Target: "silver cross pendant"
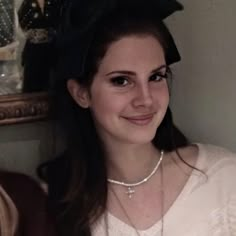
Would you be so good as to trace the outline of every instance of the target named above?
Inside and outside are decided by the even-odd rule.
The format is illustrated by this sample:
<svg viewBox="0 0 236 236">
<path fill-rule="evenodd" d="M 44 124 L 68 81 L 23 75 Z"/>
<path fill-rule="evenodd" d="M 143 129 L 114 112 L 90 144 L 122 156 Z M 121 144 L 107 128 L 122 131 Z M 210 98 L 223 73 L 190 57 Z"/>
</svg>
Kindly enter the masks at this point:
<svg viewBox="0 0 236 236">
<path fill-rule="evenodd" d="M 128 187 L 128 191 L 127 189 L 126 193 L 130 199 L 131 199 L 133 195 L 135 192 L 135 191 L 132 187 Z"/>
</svg>

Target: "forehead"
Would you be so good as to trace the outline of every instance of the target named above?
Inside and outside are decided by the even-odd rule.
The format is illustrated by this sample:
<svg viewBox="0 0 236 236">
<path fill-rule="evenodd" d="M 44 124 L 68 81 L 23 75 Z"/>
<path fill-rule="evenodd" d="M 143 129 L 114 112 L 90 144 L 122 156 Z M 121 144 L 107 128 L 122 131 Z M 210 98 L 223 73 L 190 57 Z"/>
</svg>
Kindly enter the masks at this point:
<svg viewBox="0 0 236 236">
<path fill-rule="evenodd" d="M 112 43 L 108 48 L 104 57 L 101 61 L 98 71 L 107 70 L 115 70 L 120 69 L 125 70 L 125 69 L 129 70 L 138 66 L 144 67 L 145 66 L 156 67 L 165 64 L 165 60 L 164 51 L 159 41 L 155 37 L 148 35 L 129 35 L 122 38 Z"/>
</svg>

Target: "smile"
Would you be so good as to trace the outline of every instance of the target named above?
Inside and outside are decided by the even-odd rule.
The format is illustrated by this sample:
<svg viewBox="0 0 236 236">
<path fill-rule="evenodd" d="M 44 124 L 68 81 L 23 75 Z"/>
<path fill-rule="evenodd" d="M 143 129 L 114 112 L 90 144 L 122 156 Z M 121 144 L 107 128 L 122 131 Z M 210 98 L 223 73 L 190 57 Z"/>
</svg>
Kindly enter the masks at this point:
<svg viewBox="0 0 236 236">
<path fill-rule="evenodd" d="M 122 117 L 124 118 L 130 122 L 136 125 L 145 125 L 149 124 L 152 120 L 154 116 L 154 113 L 151 114 L 138 116 L 130 117 Z"/>
</svg>

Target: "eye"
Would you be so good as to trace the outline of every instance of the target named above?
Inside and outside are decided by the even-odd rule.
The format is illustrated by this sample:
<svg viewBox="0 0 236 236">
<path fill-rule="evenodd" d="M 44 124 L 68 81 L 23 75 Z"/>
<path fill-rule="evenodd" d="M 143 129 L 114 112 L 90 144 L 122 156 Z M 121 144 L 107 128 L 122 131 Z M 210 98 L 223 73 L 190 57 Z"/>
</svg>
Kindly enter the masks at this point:
<svg viewBox="0 0 236 236">
<path fill-rule="evenodd" d="M 154 73 L 154 74 L 150 76 L 149 80 L 152 81 L 160 82 L 161 81 L 164 79 L 167 79 L 168 76 L 167 73 L 157 72 L 158 73 Z"/>
<path fill-rule="evenodd" d="M 119 76 L 111 78 L 111 83 L 115 86 L 121 86 L 119 87 L 126 86 L 128 84 L 129 84 L 128 78 L 127 78 L 123 76 Z"/>
</svg>

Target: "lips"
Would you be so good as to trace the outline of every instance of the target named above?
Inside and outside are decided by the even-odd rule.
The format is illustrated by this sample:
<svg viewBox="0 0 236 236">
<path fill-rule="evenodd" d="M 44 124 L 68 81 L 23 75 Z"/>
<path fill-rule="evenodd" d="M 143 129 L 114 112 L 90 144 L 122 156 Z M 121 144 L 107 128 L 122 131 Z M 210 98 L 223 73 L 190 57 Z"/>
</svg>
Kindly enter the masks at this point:
<svg viewBox="0 0 236 236">
<path fill-rule="evenodd" d="M 123 117 L 130 122 L 137 125 L 145 125 L 149 124 L 152 120 L 154 116 L 154 113 L 150 114 L 142 115 L 137 116 L 127 117 Z"/>
</svg>

